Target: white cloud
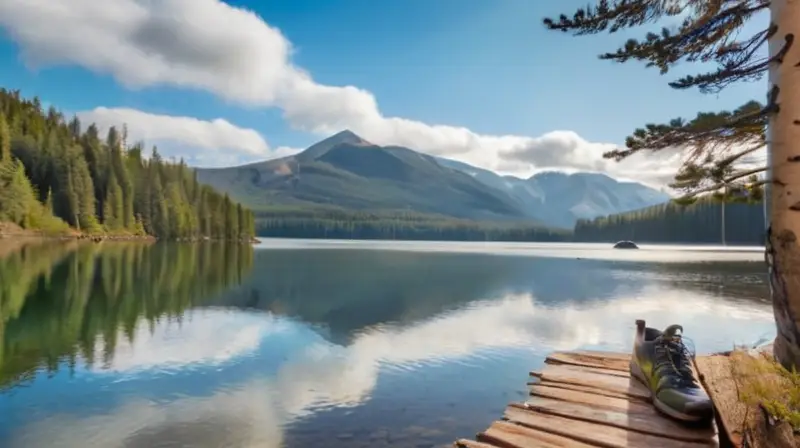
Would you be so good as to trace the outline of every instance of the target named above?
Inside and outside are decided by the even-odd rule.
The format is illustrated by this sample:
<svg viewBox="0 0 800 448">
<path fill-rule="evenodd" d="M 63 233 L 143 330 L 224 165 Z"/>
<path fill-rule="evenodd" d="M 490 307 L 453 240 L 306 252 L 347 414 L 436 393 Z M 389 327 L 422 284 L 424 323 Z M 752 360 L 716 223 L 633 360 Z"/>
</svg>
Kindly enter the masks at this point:
<svg viewBox="0 0 800 448">
<path fill-rule="evenodd" d="M 206 121 L 190 117 L 174 116 L 152 114 L 128 108 L 111 108 L 99 107 L 93 110 L 78 113 L 79 118 L 84 121 L 96 123 L 101 130 L 107 130 L 111 126 L 127 125 L 129 133 L 134 137 L 146 140 L 173 140 L 183 142 L 203 149 L 217 149 L 224 148 L 251 155 L 265 155 L 270 149 L 265 139 L 255 130 L 240 128 L 223 119 L 218 119 Z"/>
<path fill-rule="evenodd" d="M 505 163 L 519 166 L 560 167 L 576 170 L 612 173 L 619 178 L 643 181 L 655 185 L 662 186 L 670 182 L 683 160 L 683 156 L 680 152 L 671 150 L 635 154 L 620 162 L 602 158 L 602 154 L 616 148 L 616 144 L 588 142 L 573 131 L 555 131 L 530 139 L 525 145 L 500 150 L 500 157 Z"/>
<path fill-rule="evenodd" d="M 153 114 L 129 108 L 113 108 L 99 107 L 89 111 L 78 112 L 77 116 L 85 123 L 95 123 L 103 134 L 112 126 L 127 125 L 130 141 L 143 140 L 152 144 L 167 143 L 172 150 L 167 152 L 167 156 L 183 156 L 204 165 L 216 165 L 279 157 L 292 153 L 292 148 L 280 147 L 272 150 L 264 137 L 255 130 L 239 127 L 223 119 L 216 119 L 208 121 L 190 117 Z"/>
<path fill-rule="evenodd" d="M 292 45 L 283 34 L 252 12 L 215 0 L 7 0 L 0 3 L 0 23 L 21 47 L 24 60 L 32 67 L 54 64 L 77 64 L 99 73 L 109 74 L 125 85 L 134 88 L 165 85 L 209 91 L 227 100 L 251 106 L 280 108 L 293 127 L 322 135 L 348 128 L 375 143 L 405 145 L 431 154 L 448 156 L 489 169 L 522 174 L 545 168 L 570 168 L 601 171 L 633 179 L 658 181 L 675 168 L 671 159 L 653 163 L 642 158 L 619 164 L 602 159 L 602 152 L 614 145 L 587 142 L 573 132 L 561 131 L 549 133 L 539 137 L 482 135 L 463 127 L 428 124 L 413 120 L 383 115 L 373 94 L 355 86 L 323 86 L 291 61 Z M 266 151 L 266 143 L 253 134 L 233 129 L 222 131 L 227 122 L 196 127 L 217 132 L 190 134 L 191 121 L 152 117 L 142 122 L 173 139 L 189 143 L 199 143 L 206 137 L 212 138 L 204 147 L 228 144 L 239 134 L 244 138 L 232 147 L 250 154 Z M 159 119 L 171 125 L 158 124 Z"/>
</svg>

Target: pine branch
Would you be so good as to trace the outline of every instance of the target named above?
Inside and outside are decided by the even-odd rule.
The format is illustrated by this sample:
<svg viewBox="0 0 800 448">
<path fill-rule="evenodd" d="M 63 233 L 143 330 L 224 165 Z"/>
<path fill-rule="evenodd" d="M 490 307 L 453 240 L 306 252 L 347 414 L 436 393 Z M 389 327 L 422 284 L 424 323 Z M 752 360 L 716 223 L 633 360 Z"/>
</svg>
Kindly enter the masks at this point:
<svg viewBox="0 0 800 448">
<path fill-rule="evenodd" d="M 777 26 L 756 35 L 760 38 L 747 52 L 741 52 L 728 61 L 721 63 L 722 67 L 714 71 L 694 76 L 690 75 L 669 83 L 671 87 L 678 89 L 685 89 L 697 86 L 702 93 L 717 93 L 733 83 L 744 81 L 759 81 L 768 70 L 771 63 L 782 59 L 793 44 L 794 35 L 788 34 L 783 48 L 775 55 L 769 58 L 763 58 L 752 60 L 756 51 L 767 42 L 777 30 Z"/>
<path fill-rule="evenodd" d="M 763 148 L 764 148 L 764 143 L 759 143 L 748 148 L 744 150 L 716 162 L 716 163 L 720 165 L 732 165 L 736 161 L 743 157 Z"/>
<path fill-rule="evenodd" d="M 628 28 L 654 22 L 664 17 L 677 15 L 683 12 L 684 7 L 671 0 L 619 0 L 612 3 L 607 0 L 600 0 L 596 7 L 588 6 L 577 10 L 571 19 L 562 14 L 557 21 L 547 17 L 542 21 L 548 29 L 566 32 L 571 32 L 575 35 L 583 35 L 594 34 L 608 30 L 612 33 L 624 28 Z M 693 0 L 688 3 L 695 3 L 697 0 Z"/>
<path fill-rule="evenodd" d="M 625 62 L 631 59 L 648 62 L 648 66 L 658 66 L 665 74 L 669 67 L 681 60 L 692 62 L 707 62 L 722 57 L 729 59 L 744 49 L 748 51 L 752 50 L 753 44 L 759 42 L 765 32 L 758 33 L 743 43 L 729 40 L 741 27 L 748 18 L 757 12 L 768 7 L 768 2 L 761 0 L 751 7 L 746 6 L 749 2 L 739 2 L 735 6 L 723 9 L 720 1 L 707 1 L 701 6 L 694 8 L 693 13 L 686 18 L 675 31 L 663 27 L 660 34 L 648 33 L 643 41 L 630 40 L 621 48 L 614 52 L 601 55 L 601 59 L 606 59 Z"/>
<path fill-rule="evenodd" d="M 691 191 L 680 197 L 679 200 L 691 199 L 705 193 L 715 192 L 726 187 L 731 187 L 734 182 L 738 180 L 749 176 L 753 176 L 763 172 L 767 171 L 767 167 L 764 166 L 757 168 L 738 172 L 728 177 L 722 181 L 707 187 Z M 747 184 L 748 188 L 753 188 L 773 182 L 770 180 L 761 180 Z"/>
<path fill-rule="evenodd" d="M 774 30 L 770 29 L 762 31 L 742 41 L 735 40 L 744 24 L 757 13 L 769 8 L 769 0 L 689 0 L 682 2 L 666 0 L 618 0 L 611 5 L 608 1 L 601 1 L 596 8 L 588 7 L 577 10 L 572 19 L 562 15 L 558 20 L 544 19 L 545 26 L 552 30 L 571 32 L 575 35 L 595 34 L 607 30 L 612 33 L 620 29 L 642 25 L 665 17 L 689 13 L 680 26 L 675 29 L 664 28 L 658 33 L 648 32 L 642 41 L 631 39 L 616 51 L 600 55 L 601 59 L 623 62 L 634 60 L 645 62 L 647 67 L 657 67 L 663 75 L 678 62 L 717 62 L 720 66 L 719 70 L 699 75 L 684 77 L 669 84 L 676 88 L 698 87 L 704 92 L 716 92 L 733 82 L 759 79 L 767 69 L 768 60 L 752 60 L 758 49 L 765 45 Z"/>
<path fill-rule="evenodd" d="M 604 153 L 603 157 L 619 161 L 641 150 L 651 150 L 655 151 L 670 148 L 687 148 L 693 151 L 692 159 L 695 159 L 712 151 L 723 152 L 734 146 L 747 145 L 763 145 L 765 134 L 769 106 L 763 106 L 755 101 L 750 101 L 732 112 L 726 111 L 714 113 L 710 112 L 699 113 L 695 118 L 688 122 L 681 118 L 672 119 L 668 124 L 648 124 L 643 128 L 635 130 L 633 134 L 626 139 L 626 148 L 614 150 Z"/>
<path fill-rule="evenodd" d="M 638 129 L 626 140 L 626 149 L 618 149 L 605 153 L 604 157 L 620 160 L 642 150 L 683 149 L 690 152 L 670 188 L 686 191 L 692 194 L 700 194 L 717 190 L 713 185 L 732 182 L 737 179 L 753 174 L 754 170 L 734 171 L 734 165 L 746 156 L 764 147 L 767 115 L 770 106 L 751 101 L 733 111 L 725 111 L 714 113 L 700 113 L 690 121 L 679 118 L 674 119 L 666 124 L 649 124 L 643 129 Z M 713 186 L 706 186 L 709 181 Z"/>
</svg>

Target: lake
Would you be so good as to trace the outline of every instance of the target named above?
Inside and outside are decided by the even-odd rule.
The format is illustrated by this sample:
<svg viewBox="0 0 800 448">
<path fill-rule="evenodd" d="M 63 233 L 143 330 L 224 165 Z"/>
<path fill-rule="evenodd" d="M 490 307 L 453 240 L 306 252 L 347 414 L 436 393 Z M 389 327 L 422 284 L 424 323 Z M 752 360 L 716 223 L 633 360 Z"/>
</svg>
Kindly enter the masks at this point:
<svg viewBox="0 0 800 448">
<path fill-rule="evenodd" d="M 0 447 L 440 447 L 460 437 L 471 437 L 501 416 L 507 402 L 525 400 L 528 372 L 541 366 L 548 351 L 578 349 L 630 350 L 637 317 L 658 328 L 679 322 L 700 354 L 771 339 L 775 333 L 762 252 L 760 248 L 732 248 L 644 246 L 639 250 L 613 250 L 607 245 L 266 240 L 254 248 L 216 244 L 42 244 L 0 248 Z"/>
</svg>

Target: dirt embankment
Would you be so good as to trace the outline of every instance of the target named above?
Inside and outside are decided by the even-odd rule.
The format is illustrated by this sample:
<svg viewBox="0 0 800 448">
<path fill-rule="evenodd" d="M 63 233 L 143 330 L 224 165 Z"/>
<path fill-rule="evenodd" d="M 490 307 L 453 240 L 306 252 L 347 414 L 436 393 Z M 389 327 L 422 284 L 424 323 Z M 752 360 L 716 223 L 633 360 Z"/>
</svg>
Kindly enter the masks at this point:
<svg viewBox="0 0 800 448">
<path fill-rule="evenodd" d="M 57 234 L 47 234 L 43 232 L 34 230 L 24 229 L 15 224 L 7 222 L 0 222 L 0 241 L 7 239 L 44 239 L 67 240 L 89 240 L 97 242 L 104 241 L 131 241 L 154 242 L 158 239 L 150 235 L 146 236 L 126 234 L 84 234 L 74 229 L 70 229 L 66 232 Z M 203 237 L 201 238 L 181 238 L 173 241 L 184 242 L 195 242 L 220 241 Z M 243 239 L 235 242 L 243 244 L 257 244 L 261 242 L 257 239 L 253 238 L 251 239 Z"/>
<path fill-rule="evenodd" d="M 0 240 L 13 238 L 14 239 L 40 238 L 62 240 L 85 240 L 102 241 L 106 240 L 115 241 L 155 241 L 155 238 L 151 236 L 146 236 L 123 234 L 116 235 L 112 234 L 92 234 L 92 235 L 81 233 L 74 229 L 70 229 L 66 232 L 55 234 L 48 234 L 40 231 L 25 229 L 15 224 L 7 222 L 0 222 Z"/>
<path fill-rule="evenodd" d="M 794 432 L 800 421 L 800 374 L 788 372 L 775 362 L 769 345 L 753 350 L 736 350 L 725 353 L 697 358 L 696 365 L 701 380 L 715 403 L 720 421 L 730 443 L 736 447 L 767 448 L 800 448 L 800 433 Z"/>
</svg>

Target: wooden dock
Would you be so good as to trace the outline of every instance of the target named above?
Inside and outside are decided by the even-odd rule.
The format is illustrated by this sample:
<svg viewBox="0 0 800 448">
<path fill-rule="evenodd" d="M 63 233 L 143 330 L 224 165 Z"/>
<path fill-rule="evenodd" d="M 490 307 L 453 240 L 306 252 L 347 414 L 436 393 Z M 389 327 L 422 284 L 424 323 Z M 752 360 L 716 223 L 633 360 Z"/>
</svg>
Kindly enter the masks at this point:
<svg viewBox="0 0 800 448">
<path fill-rule="evenodd" d="M 577 351 L 573 352 L 556 352 L 547 357 L 543 371 L 529 373 L 536 380 L 530 383 L 530 397 L 527 402 L 509 404 L 502 419 L 493 423 L 488 429 L 478 434 L 475 441 L 462 439 L 455 442 L 455 446 L 465 448 L 579 448 L 588 447 L 625 448 L 629 447 L 666 448 L 719 447 L 719 440 L 715 423 L 691 426 L 668 418 L 657 412 L 650 403 L 650 393 L 642 384 L 630 377 L 628 367 L 630 356 L 621 353 Z"/>
</svg>

